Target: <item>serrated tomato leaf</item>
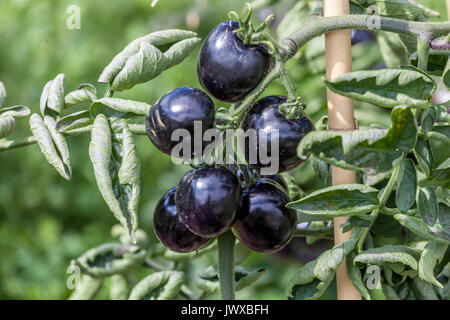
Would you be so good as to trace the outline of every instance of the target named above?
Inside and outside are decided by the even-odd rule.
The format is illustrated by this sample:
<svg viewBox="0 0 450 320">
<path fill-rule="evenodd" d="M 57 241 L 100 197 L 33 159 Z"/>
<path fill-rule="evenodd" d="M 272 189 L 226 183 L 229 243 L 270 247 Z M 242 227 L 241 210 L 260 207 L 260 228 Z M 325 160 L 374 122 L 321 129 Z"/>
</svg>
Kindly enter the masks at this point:
<svg viewBox="0 0 450 320">
<path fill-rule="evenodd" d="M 432 95 L 436 89 L 436 84 L 434 80 L 420 72 L 412 70 L 402 69 L 381 69 L 383 70 L 357 71 L 348 73 L 331 81 L 325 82 L 329 89 L 341 95 L 360 101 L 372 103 L 382 107 L 391 108 L 401 105 L 407 105 L 411 107 L 423 108 L 428 106 L 431 100 Z"/>
<path fill-rule="evenodd" d="M 301 212 L 312 215 L 318 215 L 329 218 L 344 216 L 349 216 L 363 214 L 370 212 L 377 208 L 380 205 L 377 197 L 378 193 L 377 189 L 358 184 L 345 184 L 343 185 L 333 186 L 316 191 L 299 200 L 289 203 L 287 207 L 292 208 Z"/>
<path fill-rule="evenodd" d="M 127 132 L 125 120 L 118 120 L 122 131 L 120 132 L 112 132 L 110 124 L 105 115 L 99 114 L 96 118 L 93 125 L 91 135 L 91 141 L 89 149 L 89 155 L 93 166 L 98 188 L 108 206 L 116 218 L 123 226 L 127 228 L 133 242 L 135 242 L 135 232 L 137 228 L 137 214 L 140 192 L 140 182 L 137 176 L 139 167 L 139 161 L 135 153 L 134 145 Z M 126 168 L 125 184 L 121 184 L 119 177 L 120 168 L 123 163 Z M 124 149 L 126 153 L 124 157 Z"/>
<path fill-rule="evenodd" d="M 401 151 L 407 152 L 413 148 L 416 143 L 417 137 L 417 126 L 412 113 L 410 109 L 405 107 L 396 107 L 391 114 L 391 125 L 389 129 L 382 129 L 374 128 L 349 131 L 314 131 L 305 136 L 300 143 L 298 149 L 298 155 L 303 158 L 308 155 L 312 155 L 333 165 L 346 169 L 364 171 L 371 174 L 387 172 L 392 169 L 394 164 L 401 156 Z"/>
<path fill-rule="evenodd" d="M 421 254 L 418 267 L 419 275 L 421 279 L 439 287 L 443 289 L 443 286 L 436 278 L 434 271 L 436 265 L 441 262 L 444 257 L 448 247 L 448 244 L 444 244 L 433 241 L 429 241 L 426 245 L 424 249 Z"/>
<path fill-rule="evenodd" d="M 206 292 L 211 293 L 219 290 L 220 284 L 219 285 L 218 266 L 210 266 L 204 270 L 200 273 L 196 282 L 196 286 Z M 249 271 L 239 266 L 235 266 L 235 290 L 239 291 L 255 283 L 258 279 L 264 275 L 266 269 L 258 269 L 253 271 Z"/>
<path fill-rule="evenodd" d="M 58 74 L 54 79 L 49 81 L 44 87 L 41 97 L 40 102 L 40 110 L 43 117 L 47 115 L 55 117 L 60 115 L 61 117 L 64 106 L 64 99 L 65 91 L 66 79 L 64 74 Z"/>
<path fill-rule="evenodd" d="M 386 245 L 386 246 L 375 248 L 371 248 L 364 251 L 357 255 L 353 261 L 356 266 L 361 268 L 365 265 L 369 264 L 376 265 L 382 265 L 385 263 L 399 263 L 409 267 L 414 270 L 418 270 L 418 263 L 419 253 L 416 251 L 406 246 L 400 245 Z"/>
<path fill-rule="evenodd" d="M 147 116 L 151 105 L 141 102 L 116 98 L 102 98 L 100 99 L 96 100 L 91 104 L 90 111 L 92 117 L 96 117 L 98 114 L 104 114 L 108 117 L 113 117 L 125 119 L 129 119 L 134 118 L 140 116 Z"/>
<path fill-rule="evenodd" d="M 140 281 L 131 291 L 130 295 L 129 300 L 169 300 L 175 297 L 179 292 L 183 283 L 185 278 L 183 273 L 178 271 L 162 271 L 151 274 Z"/>
<path fill-rule="evenodd" d="M 98 80 L 100 82 L 110 83 L 112 91 L 121 91 L 132 88 L 135 84 L 146 82 L 156 77 L 164 70 L 180 62 L 189 55 L 199 40 L 194 32 L 174 29 L 172 30 L 165 30 L 152 33 L 137 39 L 128 44 L 119 54 L 115 56 L 111 62 L 103 71 Z M 170 44 L 174 44 L 165 54 L 160 51 L 159 47 Z"/>
<path fill-rule="evenodd" d="M 68 115 L 61 118 L 57 121 L 56 126 L 57 130 L 60 132 L 64 132 L 75 129 L 79 129 L 87 126 L 92 125 L 94 120 L 92 119 L 89 111 L 87 110 L 83 110 Z"/>
<path fill-rule="evenodd" d="M 134 245 L 125 245 L 118 243 L 106 243 L 87 251 L 82 255 L 73 261 L 72 263 L 80 267 L 82 272 L 93 277 L 100 277 L 109 276 L 115 274 L 122 273 L 138 265 L 144 261 L 146 255 L 146 251 Z"/>
<path fill-rule="evenodd" d="M 56 170 L 61 176 L 67 180 L 71 180 L 71 171 L 67 146 L 65 142 L 65 138 L 59 135 L 53 125 L 53 118 L 47 119 L 47 125 L 38 114 L 33 114 L 30 118 L 29 122 L 31 131 L 37 142 L 40 148 L 42 153 L 46 159 Z M 48 125 L 52 126 L 49 129 Z"/>
<path fill-rule="evenodd" d="M 13 117 L 9 116 L 5 117 L 0 117 L 0 139 L 4 138 L 11 134 L 14 130 L 16 127 L 16 121 Z"/>
<path fill-rule="evenodd" d="M 403 212 L 407 211 L 411 208 L 415 201 L 417 185 L 417 177 L 415 168 L 414 163 L 411 159 L 404 159 L 400 165 L 397 183 L 396 192 L 396 196 L 395 201 L 398 209 Z"/>
<path fill-rule="evenodd" d="M 68 108 L 72 106 L 80 104 L 80 103 L 93 101 L 97 99 L 97 95 L 96 88 L 91 84 L 85 83 L 87 84 L 81 84 L 73 91 L 67 94 L 64 99 L 64 108 Z"/>
</svg>

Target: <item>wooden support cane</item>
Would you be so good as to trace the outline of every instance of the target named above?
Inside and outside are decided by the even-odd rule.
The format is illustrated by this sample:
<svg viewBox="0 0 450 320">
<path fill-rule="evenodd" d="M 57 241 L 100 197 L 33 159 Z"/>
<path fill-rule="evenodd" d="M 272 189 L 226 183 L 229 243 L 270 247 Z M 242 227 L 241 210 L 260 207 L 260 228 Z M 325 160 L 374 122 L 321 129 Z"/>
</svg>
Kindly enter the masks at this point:
<svg viewBox="0 0 450 320">
<path fill-rule="evenodd" d="M 326 53 L 326 69 L 327 79 L 331 80 L 344 74 L 352 71 L 351 40 L 351 30 L 343 30 L 330 32 L 325 35 Z M 353 100 L 339 95 L 327 89 L 329 126 L 330 130 L 351 130 L 355 129 L 355 123 L 353 105 Z M 337 285 L 337 295 L 339 300 L 362 300 L 361 296 L 352 283 L 348 276 L 345 261 L 338 268 L 336 273 Z M 324 16 L 335 16 L 345 14 L 349 14 L 349 0 L 324 0 Z M 356 172 L 346 170 L 336 167 L 332 167 L 332 181 L 333 185 L 356 183 Z M 342 233 L 340 225 L 346 221 L 345 217 L 334 218 L 334 239 L 336 245 L 350 239 L 351 232 Z"/>
<path fill-rule="evenodd" d="M 447 10 L 447 20 L 450 20 L 450 0 L 446 0 Z"/>
</svg>

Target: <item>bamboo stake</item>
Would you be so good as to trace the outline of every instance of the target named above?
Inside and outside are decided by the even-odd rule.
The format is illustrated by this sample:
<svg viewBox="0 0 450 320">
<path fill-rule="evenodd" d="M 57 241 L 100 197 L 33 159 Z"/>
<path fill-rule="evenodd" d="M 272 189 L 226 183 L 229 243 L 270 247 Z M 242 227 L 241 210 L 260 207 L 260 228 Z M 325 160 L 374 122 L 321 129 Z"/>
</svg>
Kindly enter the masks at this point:
<svg viewBox="0 0 450 320">
<path fill-rule="evenodd" d="M 450 20 L 450 0 L 446 0 L 447 8 L 447 20 Z"/>
<path fill-rule="evenodd" d="M 327 79 L 330 80 L 352 71 L 351 40 L 351 30 L 343 30 L 330 32 L 325 35 L 326 53 L 326 69 Z M 327 89 L 329 126 L 330 130 L 351 130 L 355 128 L 355 123 L 353 106 L 353 102 L 351 99 L 338 95 Z M 337 283 L 337 295 L 339 300 L 362 300 L 361 296 L 352 283 L 348 276 L 345 261 L 338 268 L 336 273 Z M 345 14 L 349 14 L 349 0 L 324 0 L 324 16 L 335 16 Z M 332 167 L 332 179 L 333 185 L 356 183 L 356 175 L 354 171 L 349 171 L 336 167 Z M 334 232 L 335 244 L 342 243 L 350 238 L 351 232 L 342 233 L 342 229 L 338 227 L 346 221 L 346 217 L 334 218 Z"/>
</svg>

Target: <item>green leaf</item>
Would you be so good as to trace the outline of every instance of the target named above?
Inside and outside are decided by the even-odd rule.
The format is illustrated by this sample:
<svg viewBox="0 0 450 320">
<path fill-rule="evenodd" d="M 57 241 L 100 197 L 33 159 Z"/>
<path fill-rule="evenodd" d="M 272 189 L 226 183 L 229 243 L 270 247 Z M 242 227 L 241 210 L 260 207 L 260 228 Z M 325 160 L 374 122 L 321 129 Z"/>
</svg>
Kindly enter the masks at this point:
<svg viewBox="0 0 450 320">
<path fill-rule="evenodd" d="M 332 278 L 325 282 L 315 277 L 314 270 L 317 264 L 317 259 L 308 263 L 299 270 L 293 277 L 290 281 L 288 287 L 286 291 L 286 295 L 289 300 L 315 300 L 321 297 L 331 282 Z"/>
<path fill-rule="evenodd" d="M 433 226 L 429 226 L 429 228 L 433 233 L 433 234 L 446 241 L 446 243 L 450 243 L 450 208 L 446 205 L 444 203 L 440 203 L 438 208 L 439 208 L 438 214 L 437 217 L 436 222 Z"/>
<path fill-rule="evenodd" d="M 14 118 L 10 116 L 6 116 L 8 117 L 0 117 L 0 139 L 4 138 L 11 134 L 14 130 L 16 127 L 16 122 Z"/>
<path fill-rule="evenodd" d="M 96 88 L 92 85 L 87 83 L 85 84 L 81 84 L 73 91 L 67 94 L 64 99 L 64 107 L 67 108 L 85 102 L 89 102 L 93 101 L 97 99 L 97 95 Z"/>
<path fill-rule="evenodd" d="M 130 294 L 129 300 L 169 300 L 175 297 L 179 293 L 185 278 L 183 272 L 173 271 L 160 271 L 152 274 L 146 277 L 137 284 L 132 290 Z"/>
<path fill-rule="evenodd" d="M 400 106 L 393 109 L 391 113 L 391 125 L 387 134 L 386 138 L 379 142 L 380 145 L 385 145 L 389 148 L 396 148 L 403 152 L 407 152 L 411 151 L 414 147 L 417 141 L 417 136 L 418 130 L 416 121 L 412 112 L 409 108 Z"/>
<path fill-rule="evenodd" d="M 430 147 L 433 157 L 433 169 L 445 169 L 450 168 L 450 132 L 446 132 L 446 130 L 450 129 L 450 126 L 435 126 L 432 131 L 428 132 L 427 135 Z M 441 132 L 436 131 L 440 130 Z"/>
<path fill-rule="evenodd" d="M 192 51 L 193 47 L 198 41 L 194 32 L 173 29 L 155 32 L 134 40 L 123 49 L 111 62 L 103 71 L 98 81 L 111 84 L 111 89 L 115 91 L 121 91 L 132 88 L 135 84 L 146 82 L 156 77 L 164 70 L 180 62 Z M 195 38 L 194 39 L 175 46 L 175 48 L 168 50 L 168 57 L 157 48 L 191 38 Z"/>
<path fill-rule="evenodd" d="M 68 157 L 68 152 L 64 143 L 57 134 L 55 135 L 52 127 L 52 130 L 49 129 L 42 119 L 38 114 L 33 114 L 30 118 L 30 128 L 40 148 L 42 153 L 46 159 L 56 170 L 61 176 L 67 180 L 71 180 L 71 169 L 66 165 L 71 163 L 67 163 Z M 57 140 L 55 142 L 52 133 L 54 134 Z M 59 153 L 62 149 L 64 154 Z M 64 161 L 60 158 L 63 157 Z"/>
<path fill-rule="evenodd" d="M 409 210 L 415 202 L 417 183 L 416 169 L 412 160 L 408 158 L 403 160 L 399 168 L 399 174 L 397 182 L 396 195 L 396 206 L 400 211 L 405 212 Z"/>
<path fill-rule="evenodd" d="M 415 288 L 422 298 L 424 300 L 439 300 L 439 299 L 432 285 L 424 281 L 423 281 L 418 277 L 412 279 L 413 284 Z"/>
<path fill-rule="evenodd" d="M 25 106 L 20 105 L 18 106 L 14 106 L 0 109 L 0 118 L 8 117 L 12 117 L 17 120 L 20 119 L 24 118 L 30 115 L 31 112 L 29 108 Z"/>
<path fill-rule="evenodd" d="M 428 140 L 422 137 L 419 137 L 417 141 L 416 145 L 414 149 L 414 154 L 422 171 L 428 176 L 430 175 L 433 162 L 433 157 L 430 146 Z"/>
<path fill-rule="evenodd" d="M 129 285 L 128 287 L 128 282 L 125 276 L 121 274 L 115 274 L 117 275 L 113 275 L 110 279 L 111 282 L 110 287 L 110 299 L 113 300 L 127 300 L 129 296 L 130 292 Z"/>
<path fill-rule="evenodd" d="M 400 35 L 393 33 L 381 31 L 376 31 L 376 36 L 377 42 L 384 62 L 388 68 L 398 68 L 402 65 L 407 64 L 408 60 L 408 53 L 406 48 L 401 40 Z"/>
<path fill-rule="evenodd" d="M 296 236 L 312 236 L 319 237 L 329 235 L 333 233 L 334 228 L 333 224 L 327 224 L 326 222 L 322 221 L 311 222 L 298 223 L 296 228 L 295 235 Z"/>
<path fill-rule="evenodd" d="M 95 278 L 90 276 L 84 273 L 81 277 L 80 282 L 72 293 L 68 299 L 71 300 L 89 300 L 94 299 L 97 294 L 100 290 L 102 286 L 103 282 L 103 278 Z"/>
<path fill-rule="evenodd" d="M 115 224 L 111 229 L 111 236 L 119 239 L 119 241 L 123 244 L 124 244 L 130 245 L 134 243 L 130 237 L 128 230 L 120 224 Z M 135 244 L 141 247 L 147 247 L 149 243 L 148 235 L 145 231 L 141 229 L 137 229 L 136 232 L 136 242 Z"/>
<path fill-rule="evenodd" d="M 419 189 L 417 196 L 417 206 L 422 219 L 427 225 L 432 226 L 436 223 L 438 212 L 438 204 L 434 190 L 430 187 L 424 187 Z"/>
<path fill-rule="evenodd" d="M 346 169 L 353 170 L 366 171 L 370 173 L 386 172 L 392 169 L 393 163 L 401 156 L 401 152 L 395 150 L 383 149 L 378 148 L 374 145 L 378 140 L 382 140 L 388 133 L 388 129 L 361 129 L 359 130 L 342 132 L 338 131 L 326 131 L 312 132 L 305 136 L 301 141 L 298 148 L 298 153 L 299 157 L 305 157 L 308 155 L 312 155 L 330 164 Z"/>
<path fill-rule="evenodd" d="M 419 258 L 418 252 L 405 246 L 401 245 L 387 245 L 382 247 L 376 248 L 371 248 L 367 250 L 362 252 L 356 256 L 353 263 L 358 267 L 363 267 L 365 264 L 382 265 L 386 263 L 400 263 L 411 268 L 411 269 L 416 270 L 418 269 L 418 263 L 417 259 Z"/>
<path fill-rule="evenodd" d="M 111 84 L 111 89 L 115 91 L 123 91 L 131 88 L 137 84 L 146 82 L 158 76 L 165 70 L 168 65 L 168 62 L 166 58 L 159 49 L 144 41 L 142 41 L 139 45 L 138 51 L 127 59 L 127 61 L 123 68 L 115 77 Z"/>
<path fill-rule="evenodd" d="M 210 266 L 199 274 L 199 277 L 196 282 L 196 286 L 201 289 L 208 293 L 211 293 L 219 289 L 220 285 L 219 286 L 218 266 Z M 254 271 L 248 271 L 243 268 L 239 266 L 235 266 L 235 290 L 239 291 L 255 283 L 258 279 L 264 275 L 266 269 L 258 269 Z"/>
<path fill-rule="evenodd" d="M 344 259 L 355 247 L 357 241 L 355 239 L 351 239 L 337 245 L 332 248 L 324 252 L 315 260 L 308 263 L 301 268 L 299 270 L 290 281 L 286 293 L 287 299 L 304 300 L 314 300 L 319 298 L 325 291 L 334 278 L 337 267 L 342 263 Z"/>
<path fill-rule="evenodd" d="M 58 120 L 56 124 L 56 127 L 59 132 L 65 132 L 71 130 L 83 128 L 92 125 L 94 121 L 93 120 L 90 115 L 90 112 L 87 110 L 81 110 L 83 111 L 76 112 L 63 117 Z"/>
<path fill-rule="evenodd" d="M 145 251 L 134 245 L 125 245 L 118 243 L 106 243 L 91 249 L 72 262 L 72 263 L 80 267 L 81 271 L 93 277 L 97 277 L 110 276 L 115 274 L 122 273 L 140 264 L 144 261 L 146 255 Z"/>
<path fill-rule="evenodd" d="M 60 158 L 64 165 L 65 170 L 67 173 L 70 179 L 72 175 L 72 171 L 71 167 L 69 150 L 67 144 L 66 139 L 61 133 L 57 131 L 56 122 L 53 118 L 49 116 L 44 116 L 44 123 L 48 129 Z"/>
<path fill-rule="evenodd" d="M 281 176 L 284 180 L 285 181 L 288 188 L 287 189 L 289 196 L 291 200 L 296 200 L 301 198 L 305 196 L 305 192 L 301 189 L 297 181 L 294 176 L 293 176 L 287 172 L 283 172 L 285 173 L 281 173 Z"/>
<path fill-rule="evenodd" d="M 419 277 L 423 280 L 428 282 L 441 288 L 444 286 L 435 278 L 434 270 L 437 264 L 442 261 L 447 250 L 449 244 L 444 244 L 438 243 L 434 241 L 429 241 L 422 252 L 420 257 L 418 269 L 419 273 Z"/>
<path fill-rule="evenodd" d="M 437 112 L 436 107 L 431 107 L 426 109 L 425 109 L 421 115 L 421 128 L 424 132 L 425 133 L 429 132 L 433 127 L 437 119 Z"/>
<path fill-rule="evenodd" d="M 127 150 L 127 154 L 125 154 L 125 161 L 132 161 L 137 160 L 134 147 L 128 136 L 126 126 L 122 124 L 122 130 L 126 131 L 123 136 L 128 137 L 122 142 L 118 133 L 112 133 L 110 125 L 105 115 L 99 113 L 94 122 L 91 134 L 91 141 L 89 149 L 90 158 L 93 165 L 98 188 L 108 206 L 116 218 L 123 226 L 127 228 L 133 242 L 135 242 L 135 232 L 137 228 L 137 209 L 139 198 L 139 182 L 134 175 L 138 171 L 133 171 L 128 178 L 135 179 L 134 181 L 127 181 L 127 184 L 121 184 L 118 177 L 123 155 L 123 150 Z M 127 168 L 133 167 L 137 170 L 139 164 L 137 162 L 132 164 L 126 163 Z"/>
<path fill-rule="evenodd" d="M 393 216 L 399 223 L 405 227 L 410 231 L 416 235 L 424 239 L 432 241 L 436 241 L 440 243 L 449 243 L 450 240 L 443 238 L 436 234 L 434 234 L 438 232 L 433 232 L 421 219 L 417 218 L 404 214 L 397 214 Z"/>
<path fill-rule="evenodd" d="M 289 203 L 287 207 L 292 208 L 307 214 L 314 215 L 319 215 L 330 218 L 334 217 L 364 214 L 372 211 L 379 206 L 378 196 L 378 190 L 364 185 L 352 184 L 344 184 L 330 187 L 318 190 L 299 200 Z"/>
<path fill-rule="evenodd" d="M 320 179 L 325 187 L 329 186 L 331 183 L 331 166 L 326 162 L 316 157 L 312 157 L 311 160 L 312 165 L 317 177 Z"/>
<path fill-rule="evenodd" d="M 3 82 L 0 81 L 0 106 L 1 108 L 3 104 L 5 99 L 7 96 L 6 89 L 3 83 Z"/>
<path fill-rule="evenodd" d="M 352 251 L 352 253 L 351 251 L 346 259 L 346 261 L 347 271 L 348 275 L 354 286 L 365 300 L 371 300 L 371 297 L 369 292 L 365 284 L 364 284 L 360 269 L 356 267 L 353 263 L 354 258 L 356 257 L 356 253 Z"/>
<path fill-rule="evenodd" d="M 400 300 L 400 298 L 397 293 L 392 286 L 391 286 L 387 284 L 382 284 L 382 289 L 384 294 L 388 300 Z"/>
<path fill-rule="evenodd" d="M 201 41 L 201 39 L 196 37 L 195 38 L 191 38 L 179 41 L 170 47 L 164 54 L 167 60 L 167 68 L 174 66 L 182 62 L 194 49 Z"/>
<path fill-rule="evenodd" d="M 109 117 L 113 117 L 127 119 L 134 118 L 140 116 L 147 116 L 151 106 L 148 104 L 141 102 L 116 98 L 102 98 L 93 102 L 90 108 L 90 112 L 92 117 L 96 117 L 97 115 L 102 113 Z"/>
<path fill-rule="evenodd" d="M 324 81 L 329 89 L 341 95 L 360 101 L 372 103 L 382 107 L 391 108 L 401 105 L 406 105 L 420 108 L 427 107 L 436 88 L 436 83 L 429 77 L 420 72 L 404 69 L 381 69 L 383 70 L 357 71 L 348 73 L 331 81 Z"/>
<path fill-rule="evenodd" d="M 355 239 L 350 239 L 340 244 L 336 245 L 332 248 L 322 253 L 317 259 L 317 263 L 314 269 L 314 273 L 315 277 L 323 281 L 330 278 L 334 276 L 334 273 L 338 266 L 342 263 L 344 259 L 355 247 L 357 240 Z"/>
<path fill-rule="evenodd" d="M 305 157 L 308 155 L 312 155 L 333 165 L 341 167 L 345 169 L 365 171 L 371 174 L 390 171 L 393 167 L 395 161 L 401 157 L 401 151 L 407 152 L 413 148 L 416 142 L 417 136 L 417 126 L 410 108 L 400 107 L 396 107 L 391 114 L 391 127 L 388 129 L 380 129 L 372 128 L 341 132 L 342 131 L 314 131 L 305 136 L 300 143 L 298 149 L 298 153 L 299 157 Z"/>
<path fill-rule="evenodd" d="M 447 64 L 448 58 L 448 53 L 446 52 L 444 53 L 440 51 L 436 51 L 432 50 L 429 53 L 427 67 L 427 72 L 436 76 L 442 76 Z M 410 58 L 410 63 L 415 66 L 419 65 L 418 64 L 418 55 L 416 50 Z M 414 39 L 415 44 L 417 44 L 417 40 Z"/>
<path fill-rule="evenodd" d="M 54 79 L 50 81 L 45 85 L 41 96 L 40 103 L 40 111 L 43 116 L 47 115 L 56 117 L 57 116 L 61 116 L 64 106 L 64 96 L 66 80 L 64 74 L 59 74 Z"/>
</svg>

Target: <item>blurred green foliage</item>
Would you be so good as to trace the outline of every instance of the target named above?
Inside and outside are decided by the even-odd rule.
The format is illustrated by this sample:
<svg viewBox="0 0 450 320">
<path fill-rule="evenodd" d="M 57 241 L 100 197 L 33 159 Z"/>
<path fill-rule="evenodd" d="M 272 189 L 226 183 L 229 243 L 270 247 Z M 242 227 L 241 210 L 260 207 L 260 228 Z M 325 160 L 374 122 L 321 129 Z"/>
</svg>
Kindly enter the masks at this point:
<svg viewBox="0 0 450 320">
<path fill-rule="evenodd" d="M 23 104 L 38 112 L 40 94 L 45 83 L 61 72 L 67 75 L 67 92 L 84 82 L 94 83 L 101 95 L 106 87 L 95 82 L 98 76 L 114 55 L 133 39 L 156 30 L 172 28 L 193 29 L 203 38 L 215 25 L 226 19 L 228 11 L 243 8 L 244 0 L 160 0 L 154 8 L 150 6 L 151 0 L 73 0 L 69 1 L 51 0 L 5 0 L 0 2 L 0 80 L 4 82 L 8 93 L 5 106 Z M 71 260 L 90 248 L 111 240 L 110 229 L 116 222 L 97 190 L 88 156 L 89 136 L 70 138 L 69 144 L 73 166 L 73 180 L 68 184 L 45 161 L 36 145 L 0 154 L 0 299 L 65 299 L 71 292 L 66 286 L 67 268 Z M 139 220 L 141 228 L 147 231 L 152 241 L 156 242 L 151 225 L 153 209 L 160 197 L 179 180 L 187 168 L 173 165 L 169 157 L 158 152 L 145 136 L 135 139 L 142 162 L 142 194 Z M 303 245 L 290 248 L 290 258 L 253 254 L 243 264 L 250 269 L 268 267 L 267 273 L 253 286 L 238 293 L 238 299 L 281 299 L 287 282 L 300 262 L 310 259 L 325 246 L 308 249 Z M 308 105 L 307 111 L 316 120 L 326 113 L 326 91 L 321 79 L 324 75 L 323 57 L 311 59 L 302 56 L 289 62 L 288 69 L 298 86 L 298 90 Z M 200 87 L 196 75 L 197 50 L 184 63 L 169 70 L 154 80 L 117 95 L 119 97 L 152 103 L 165 93 L 179 86 Z M 372 106 L 356 104 L 356 114 L 361 126 L 372 123 L 387 124 L 389 119 L 388 112 Z M 381 59 L 375 44 L 363 44 L 354 48 L 355 66 L 367 68 Z M 292 173 L 303 188 L 311 189 L 319 186 L 308 161 Z M 69 5 L 78 5 L 81 10 L 81 30 L 67 29 L 66 22 L 70 15 L 67 11 Z M 281 17 L 294 4 L 294 0 L 283 0 L 259 12 L 261 19 L 272 11 Z M 189 273 L 193 275 L 216 260 L 214 256 L 208 256 L 189 266 Z M 30 135 L 27 121 L 23 120 L 11 139 Z M 425 3 L 439 12 L 445 12 L 444 0 L 432 0 Z M 281 85 L 277 82 L 265 94 L 284 94 Z M 107 287 L 100 292 L 99 298 L 107 298 Z M 324 298 L 334 298 L 332 289 Z M 146 270 L 140 270 L 137 275 L 144 277 Z"/>
</svg>

